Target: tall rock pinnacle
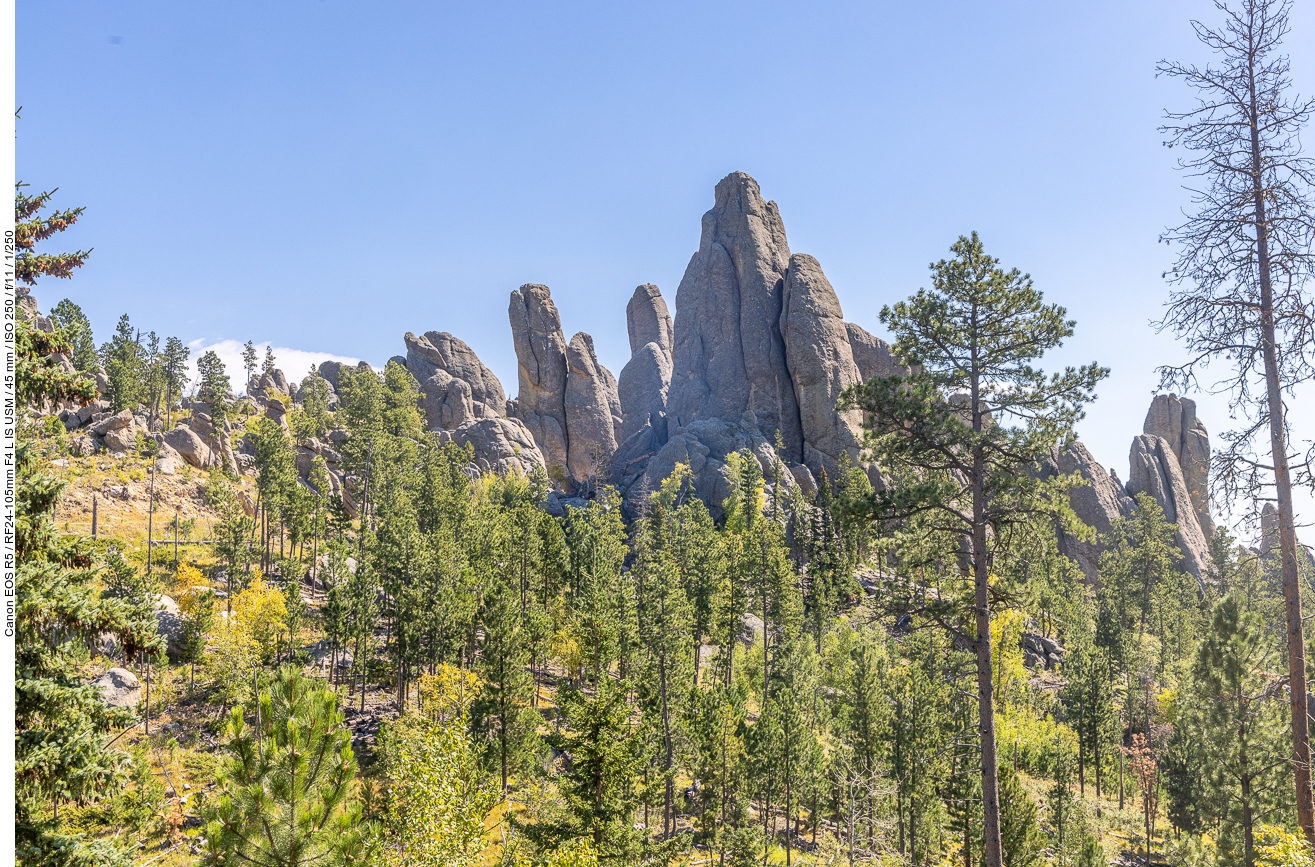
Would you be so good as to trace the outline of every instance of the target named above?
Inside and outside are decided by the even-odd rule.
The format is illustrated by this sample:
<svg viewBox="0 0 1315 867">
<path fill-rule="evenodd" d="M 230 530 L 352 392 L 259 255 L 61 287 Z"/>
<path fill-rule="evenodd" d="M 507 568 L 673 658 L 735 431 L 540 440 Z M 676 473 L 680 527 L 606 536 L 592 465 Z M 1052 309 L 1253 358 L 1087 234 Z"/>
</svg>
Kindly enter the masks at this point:
<svg viewBox="0 0 1315 867">
<path fill-rule="evenodd" d="M 787 460 L 797 462 L 802 459 L 803 441 L 799 413 L 779 325 L 782 293 L 790 256 L 784 228 L 775 203 L 764 201 L 753 178 L 735 171 L 716 185 L 714 207 L 703 216 L 700 246 L 688 265 L 677 292 L 672 378 L 667 413 L 671 425 L 684 426 L 704 417 L 738 421 L 747 410 L 754 413 L 759 429 L 770 439 L 780 430 Z"/>
</svg>

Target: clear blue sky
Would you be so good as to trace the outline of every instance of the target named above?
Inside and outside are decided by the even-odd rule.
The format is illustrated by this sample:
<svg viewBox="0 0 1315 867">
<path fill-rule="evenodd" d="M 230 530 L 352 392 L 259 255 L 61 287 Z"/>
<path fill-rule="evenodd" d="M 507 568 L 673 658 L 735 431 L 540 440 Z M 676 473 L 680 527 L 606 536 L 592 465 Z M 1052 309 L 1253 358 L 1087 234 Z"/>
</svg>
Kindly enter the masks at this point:
<svg viewBox="0 0 1315 867">
<path fill-rule="evenodd" d="M 1187 21 L 1214 15 L 1209 2 L 720 3 L 403 3 L 318 0 L 206 3 L 19 1 L 17 15 L 18 177 L 38 188 L 60 187 L 59 206 L 86 205 L 86 217 L 60 240 L 96 251 L 75 279 L 38 288 L 43 309 L 66 295 L 82 305 L 102 341 L 125 311 L 138 326 L 205 344 L 237 339 L 381 362 L 401 351 L 404 331 L 448 330 L 470 343 L 514 395 L 515 361 L 506 314 L 508 292 L 526 281 L 550 285 L 567 333 L 587 331 L 614 373 L 628 360 L 624 306 L 637 283 L 656 282 L 671 304 L 717 180 L 732 170 L 748 171 L 780 206 L 792 250 L 816 255 L 840 296 L 847 318 L 879 333 L 878 311 L 926 284 L 926 269 L 962 233 L 977 229 L 991 253 L 1026 271 L 1079 321 L 1077 335 L 1048 365 L 1098 360 L 1114 370 L 1080 430 L 1099 460 L 1126 478 L 1128 443 L 1140 428 L 1155 382 L 1154 365 L 1181 358 L 1181 348 L 1147 328 L 1167 294 L 1160 276 L 1171 254 L 1156 238 L 1187 200 L 1156 128 L 1165 106 L 1187 106 L 1190 94 L 1153 74 L 1158 58 L 1203 59 Z M 1315 91 L 1315 14 L 1299 3 L 1288 45 L 1299 89 Z M 1201 413 L 1212 434 L 1229 424 L 1222 403 L 1205 401 Z M 1315 437 L 1315 412 L 1295 416 L 1298 436 Z"/>
</svg>

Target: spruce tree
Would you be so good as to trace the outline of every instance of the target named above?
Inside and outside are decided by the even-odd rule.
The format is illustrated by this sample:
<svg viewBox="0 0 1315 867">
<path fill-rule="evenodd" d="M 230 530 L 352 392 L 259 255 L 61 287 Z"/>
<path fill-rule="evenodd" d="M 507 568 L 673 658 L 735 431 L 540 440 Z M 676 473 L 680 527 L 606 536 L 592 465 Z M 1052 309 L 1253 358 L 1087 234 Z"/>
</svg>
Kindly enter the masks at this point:
<svg viewBox="0 0 1315 867">
<path fill-rule="evenodd" d="M 1000 767 L 1001 837 L 1005 867 L 1031 867 L 1042 863 L 1046 840 L 1037 822 L 1038 809 L 1036 804 L 1022 787 L 1018 774 L 1009 763 Z"/>
<path fill-rule="evenodd" d="M 125 409 L 135 410 L 145 396 L 145 382 L 146 366 L 144 354 L 137 334 L 131 324 L 128 315 L 124 314 L 120 318 L 114 334 L 100 349 L 101 363 L 105 370 L 107 379 L 106 397 L 115 413 Z"/>
<path fill-rule="evenodd" d="M 150 608 L 107 596 L 99 588 L 105 563 L 87 539 L 58 533 L 53 517 L 65 484 L 48 472 L 26 423 L 17 432 L 14 545 L 16 571 L 15 628 L 15 857 L 20 865 L 125 865 L 132 862 L 113 841 L 91 840 L 60 823 L 58 805 L 65 802 L 94 803 L 127 784 L 128 760 L 123 752 L 106 748 L 113 731 L 133 722 L 131 712 L 108 709 L 78 671 L 76 647 L 93 643 L 101 633 L 111 633 L 128 654 L 159 649 L 154 616 Z M 19 316 L 15 322 L 14 393 L 19 412 L 46 401 L 91 402 L 95 386 L 86 376 L 65 374 L 52 355 L 72 350 L 56 336 L 36 331 L 28 317 Z M 51 194 L 30 198 L 16 195 L 17 277 L 31 286 L 39 276 L 67 277 L 87 254 L 34 254 L 34 244 L 71 224 L 82 210 L 33 219 Z"/>
</svg>

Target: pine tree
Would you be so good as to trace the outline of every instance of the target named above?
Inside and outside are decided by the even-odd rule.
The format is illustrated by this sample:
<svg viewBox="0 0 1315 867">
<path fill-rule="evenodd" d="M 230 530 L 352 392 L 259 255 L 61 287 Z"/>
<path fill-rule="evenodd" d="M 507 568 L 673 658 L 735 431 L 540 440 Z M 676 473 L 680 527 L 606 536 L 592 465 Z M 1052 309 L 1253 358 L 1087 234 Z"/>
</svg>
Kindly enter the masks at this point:
<svg viewBox="0 0 1315 867">
<path fill-rule="evenodd" d="M 510 778 L 519 775 L 534 757 L 538 716 L 529 705 L 534 684 L 527 671 L 528 653 L 517 596 L 504 582 L 497 581 L 486 596 L 481 615 L 483 629 L 478 670 L 485 684 L 472 708 L 472 725 L 478 740 L 483 741 L 488 763 L 500 776 L 502 792 L 507 792 Z"/>
<path fill-rule="evenodd" d="M 49 317 L 57 328 L 61 330 L 63 339 L 71 348 L 70 360 L 76 370 L 82 373 L 94 373 L 99 366 L 100 361 L 95 346 L 90 322 L 80 307 L 68 299 L 63 299 L 52 309 Z"/>
<path fill-rule="evenodd" d="M 1003 764 L 1000 770 L 1001 838 L 1005 867 L 1031 867 L 1041 863 L 1046 840 L 1037 822 L 1038 809 L 1035 803 L 1023 788 L 1016 772 L 1010 764 Z"/>
<path fill-rule="evenodd" d="M 206 864 L 245 865 L 252 867 L 308 867 L 312 865 L 365 863 L 360 807 L 352 799 L 356 762 L 335 694 L 291 666 L 280 670 L 270 688 L 261 692 L 255 711 L 255 726 L 248 725 L 242 708 L 233 708 L 227 725 L 228 755 L 220 769 L 219 792 L 208 812 Z"/>
<path fill-rule="evenodd" d="M 47 216 L 38 216 L 49 204 L 58 188 L 32 196 L 22 193 L 27 184 L 17 182 L 15 188 L 15 245 L 18 251 L 15 260 L 15 278 L 29 286 L 35 286 L 39 277 L 71 278 L 73 269 L 82 267 L 92 250 L 60 254 L 34 253 L 36 244 L 75 224 L 86 208 L 69 209 L 53 212 Z"/>
<path fill-rule="evenodd" d="M 249 385 L 254 378 L 255 371 L 257 368 L 258 357 L 253 340 L 248 340 L 244 346 L 242 356 L 246 381 Z"/>
<path fill-rule="evenodd" d="M 101 363 L 106 372 L 107 382 L 106 396 L 115 412 L 125 409 L 135 410 L 145 396 L 145 382 L 146 364 L 139 338 L 132 326 L 128 316 L 124 314 L 120 318 L 114 334 L 108 342 L 100 348 Z"/>
<path fill-rule="evenodd" d="M 272 345 L 266 343 L 266 352 L 262 367 L 262 374 L 271 376 L 276 368 L 276 361 L 272 349 Z"/>
<path fill-rule="evenodd" d="M 560 785 L 570 815 L 563 821 L 542 823 L 523 829 L 547 848 L 578 836 L 590 836 L 602 862 L 621 865 L 634 863 L 640 847 L 639 835 L 631 826 L 631 814 L 639 799 L 636 780 L 643 762 L 638 733 L 629 725 L 625 686 L 605 677 L 592 697 L 569 687 L 558 694 L 569 724 L 548 737 L 551 744 L 566 755 L 566 763 L 560 773 Z"/>
<path fill-rule="evenodd" d="M 1211 815 L 1221 818 L 1220 853 L 1223 863 L 1252 867 L 1256 864 L 1255 831 L 1281 805 L 1287 767 L 1282 706 L 1273 696 L 1277 686 L 1269 674 L 1274 658 L 1262 621 L 1236 590 L 1216 603 L 1209 628 L 1200 643 L 1191 675 L 1187 727 L 1204 754 L 1196 772 L 1202 776 Z"/>
<path fill-rule="evenodd" d="M 1047 377 L 1033 362 L 1073 334 L 1074 324 L 1060 306 L 1046 305 L 1026 274 L 1001 269 L 975 235 L 960 238 L 952 247 L 954 258 L 932 265 L 933 287 L 882 311 L 881 318 L 897 337 L 895 354 L 911 371 L 906 375 L 875 379 L 847 391 L 840 408 L 864 412 L 865 444 L 890 475 L 891 486 L 850 503 L 852 509 L 876 523 L 922 516 L 950 538 L 970 540 L 967 557 L 972 577 L 973 636 L 977 660 L 986 867 L 1001 867 L 994 691 L 990 626 L 992 572 L 1006 568 L 1014 547 L 1031 535 L 1024 527 L 1045 512 L 1077 529 L 1065 493 L 1076 479 L 1041 480 L 1030 470 L 1037 460 L 1065 440 L 1106 371 L 1094 364 Z"/>
</svg>

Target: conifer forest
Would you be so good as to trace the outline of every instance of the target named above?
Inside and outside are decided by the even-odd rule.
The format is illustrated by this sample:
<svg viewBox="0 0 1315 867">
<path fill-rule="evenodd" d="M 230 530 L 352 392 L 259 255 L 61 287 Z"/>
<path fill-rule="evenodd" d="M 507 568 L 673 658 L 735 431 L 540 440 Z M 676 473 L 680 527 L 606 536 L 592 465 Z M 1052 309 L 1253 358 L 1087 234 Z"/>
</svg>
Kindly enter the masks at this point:
<svg viewBox="0 0 1315 867">
<path fill-rule="evenodd" d="M 1057 369 L 1052 353 L 1082 328 L 1052 294 L 964 226 L 917 285 L 880 309 L 881 339 L 847 322 L 816 259 L 789 251 L 778 212 L 743 172 L 721 181 L 671 316 L 656 286 L 639 286 L 626 312 L 633 357 L 618 379 L 598 362 L 588 334 L 566 339 L 547 288 L 528 283 L 510 294 L 521 393 L 513 400 L 465 343 L 445 332 L 406 336 L 407 353 L 379 368 L 330 363 L 286 375 L 274 351 L 247 342 L 243 372 L 150 329 L 149 311 L 94 327 L 70 297 L 93 252 L 59 253 L 61 234 L 84 215 L 76 190 L 17 187 L 17 361 L 16 856 L 19 865 L 293 867 L 585 867 L 589 865 L 882 865 L 886 867 L 1312 867 L 1315 863 L 1309 690 L 1315 562 L 1302 543 L 1292 494 L 1312 485 L 1310 437 L 1290 410 L 1315 371 L 1315 309 L 1311 298 L 1314 165 L 1300 143 L 1315 102 L 1296 95 L 1282 42 L 1294 47 L 1288 0 L 1227 0 L 1195 26 L 1210 65 L 1161 64 L 1181 98 L 1163 121 L 1194 202 L 1163 238 L 1175 251 L 1158 328 L 1177 339 L 1124 483 L 1097 464 L 1075 433 L 1118 355 Z M 1210 440 L 1188 397 L 1202 377 L 1222 381 L 1236 411 Z"/>
</svg>

